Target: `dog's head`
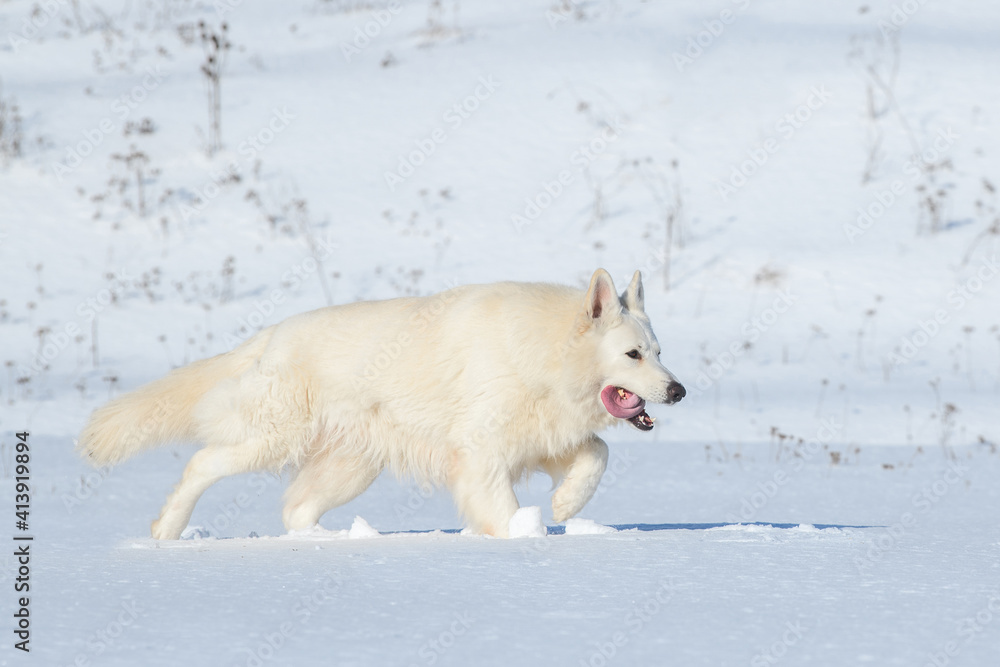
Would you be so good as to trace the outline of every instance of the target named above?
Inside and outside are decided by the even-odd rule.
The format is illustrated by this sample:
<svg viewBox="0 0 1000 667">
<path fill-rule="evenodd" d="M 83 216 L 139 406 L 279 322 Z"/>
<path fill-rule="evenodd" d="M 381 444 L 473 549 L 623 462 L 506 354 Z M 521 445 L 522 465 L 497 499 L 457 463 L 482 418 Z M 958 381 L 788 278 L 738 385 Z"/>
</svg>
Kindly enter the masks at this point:
<svg viewBox="0 0 1000 667">
<path fill-rule="evenodd" d="M 598 373 L 600 377 L 600 398 L 606 411 L 615 418 L 627 420 L 639 430 L 648 431 L 652 429 L 654 421 L 644 410 L 646 401 L 669 404 L 676 403 L 686 395 L 686 391 L 673 374 L 660 363 L 660 347 L 644 309 L 644 299 L 640 272 L 636 271 L 627 289 L 619 297 L 608 271 L 599 268 L 592 277 L 584 305 L 584 319 L 596 337 Z"/>
</svg>

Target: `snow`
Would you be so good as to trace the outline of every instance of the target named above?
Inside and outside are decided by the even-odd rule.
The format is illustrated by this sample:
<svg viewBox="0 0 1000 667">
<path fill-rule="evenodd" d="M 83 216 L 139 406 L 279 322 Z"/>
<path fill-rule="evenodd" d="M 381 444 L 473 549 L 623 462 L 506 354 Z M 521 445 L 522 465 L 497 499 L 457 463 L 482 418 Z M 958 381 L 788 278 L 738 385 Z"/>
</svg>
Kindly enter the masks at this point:
<svg viewBox="0 0 1000 667">
<path fill-rule="evenodd" d="M 530 507 L 522 507 L 517 510 L 510 520 L 508 529 L 510 538 L 530 538 L 545 537 L 548 533 L 543 523 L 541 508 L 537 506 Z"/>
<path fill-rule="evenodd" d="M 351 539 L 366 539 L 380 536 L 379 532 L 373 528 L 371 526 L 364 518 L 357 516 L 354 520 L 348 534 Z"/>
<path fill-rule="evenodd" d="M 181 540 L 200 540 L 213 538 L 213 536 L 209 530 L 201 526 L 189 526 L 181 533 Z"/>
<path fill-rule="evenodd" d="M 12 0 L 0 7 L 0 105 L 16 100 L 23 123 L 23 155 L 11 157 L 0 132 L 0 495 L 11 500 L 14 432 L 32 432 L 32 650 L 36 664 L 154 665 L 469 664 L 992 664 L 1000 646 L 997 408 L 1000 386 L 997 205 L 1000 6 L 984 2 L 914 3 L 572 2 L 449 3 L 316 0 L 292 2 L 37 3 Z M 623 289 L 636 267 L 644 272 L 647 307 L 667 364 L 689 390 L 680 405 L 650 407 L 654 431 L 612 430 L 608 471 L 582 517 L 554 525 L 547 477 L 521 484 L 514 532 L 534 539 L 496 540 L 464 531 L 446 492 L 386 477 L 310 531 L 284 534 L 279 500 L 289 475 L 254 474 L 224 480 L 204 494 L 181 541 L 155 542 L 148 529 L 194 448 L 166 446 L 113 469 L 92 470 L 74 455 L 73 439 L 93 408 L 184 363 L 230 349 L 256 329 L 328 303 L 432 293 L 453 284 L 538 279 L 581 286 L 602 265 Z M 222 151 L 207 156 L 208 116 L 197 21 L 217 27 L 224 13 L 233 45 L 222 72 Z M 866 71 L 892 74 L 892 44 L 877 41 L 888 20 L 902 26 L 892 106 Z M 149 157 L 141 216 L 135 174 L 123 158 L 135 148 Z M 12 614 L 15 560 L 0 555 L 3 614 Z M 0 665 L 22 663 L 8 636 L 0 646 Z M 677 213 L 668 262 L 665 219 Z"/>
<path fill-rule="evenodd" d="M 527 526 L 547 525 L 547 537 L 502 540 L 456 532 L 459 523 L 446 493 L 433 493 L 412 515 L 402 511 L 415 488 L 383 476 L 367 494 L 323 517 L 324 528 L 284 536 L 280 526 L 280 484 L 258 485 L 245 478 L 226 479 L 206 494 L 191 521 L 218 533 L 208 538 L 160 543 L 148 537 L 148 527 L 190 448 L 164 449 L 123 465 L 83 498 L 76 498 L 83 469 L 62 438 L 38 436 L 34 441 L 45 491 L 35 494 L 36 659 L 45 664 L 70 664 L 80 654 L 97 664 L 254 664 L 250 654 L 280 643 L 268 664 L 327 664 L 333 655 L 343 664 L 424 664 L 432 642 L 451 645 L 437 656 L 439 664 L 508 664 L 525 650 L 548 663 L 577 664 L 612 644 L 620 664 L 656 664 L 667 656 L 677 663 L 745 664 L 777 646 L 788 664 L 851 664 L 869 658 L 879 664 L 923 664 L 954 640 L 967 664 L 988 664 L 999 648 L 996 621 L 975 620 L 981 611 L 998 615 L 997 562 L 1000 534 L 990 511 L 1000 500 L 1000 457 L 986 446 L 957 447 L 955 462 L 938 450 L 871 445 L 855 460 L 833 464 L 829 456 L 806 463 L 768 498 L 757 485 L 787 467 L 790 453 L 777 460 L 766 444 L 744 447 L 741 458 L 707 457 L 701 448 L 634 441 L 616 446 L 610 464 L 620 470 L 617 480 L 606 480 L 581 519 L 567 522 L 563 535 L 551 521 L 546 484 L 519 490 Z M 124 606 L 134 604 L 138 617 L 98 655 L 97 633 L 113 631 Z M 730 513 L 738 515 L 745 498 L 759 507 L 740 523 L 724 520 Z M 782 642 L 789 623 L 802 629 L 791 647 Z M 580 535 L 579 527 L 601 524 L 614 532 Z M 0 556 L 5 583 L 12 577 L 13 558 Z M 242 493 L 252 497 L 237 515 L 232 509 Z M 5 645 L 1 658 L 16 664 Z"/>
<path fill-rule="evenodd" d="M 566 521 L 565 530 L 565 535 L 598 535 L 616 532 L 614 528 L 607 526 L 600 525 L 592 520 L 578 517 L 574 517 Z"/>
</svg>

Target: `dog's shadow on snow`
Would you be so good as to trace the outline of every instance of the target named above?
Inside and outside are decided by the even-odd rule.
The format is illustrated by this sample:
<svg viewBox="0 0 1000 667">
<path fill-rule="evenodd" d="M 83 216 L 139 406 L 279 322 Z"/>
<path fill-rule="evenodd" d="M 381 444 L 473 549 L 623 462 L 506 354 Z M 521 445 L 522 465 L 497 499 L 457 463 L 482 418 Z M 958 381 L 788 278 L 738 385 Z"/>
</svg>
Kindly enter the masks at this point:
<svg viewBox="0 0 1000 667">
<path fill-rule="evenodd" d="M 718 523 L 673 523 L 653 524 L 643 523 L 610 525 L 618 531 L 638 530 L 644 532 L 650 532 L 674 530 L 704 530 L 720 528 L 730 528 L 737 529 L 741 527 L 758 526 L 779 529 L 795 529 L 806 526 L 820 530 L 831 528 L 842 529 L 856 529 L 873 528 L 878 526 L 835 524 L 809 524 L 754 522 L 736 523 L 726 522 Z M 551 526 L 548 534 L 563 534 L 566 528 L 562 526 Z"/>
<path fill-rule="evenodd" d="M 682 530 L 695 531 L 703 531 L 716 529 L 755 532 L 765 529 L 776 530 L 787 530 L 799 532 L 816 532 L 828 529 L 868 529 L 885 527 L 877 525 L 773 523 L 758 521 L 741 523 L 727 522 L 697 523 L 638 523 L 594 525 L 605 530 L 601 531 L 572 532 L 569 536 L 592 535 L 610 535 L 635 531 L 647 533 Z M 465 534 L 463 530 L 458 528 L 402 530 L 394 531 L 375 531 L 369 527 L 370 534 L 354 536 L 348 530 L 330 531 L 323 529 L 321 534 L 288 534 L 275 536 L 279 539 L 304 540 L 350 539 L 393 536 L 415 536 L 436 534 L 455 535 Z M 237 541 L 248 538 L 212 536 L 206 533 L 186 534 L 181 537 L 181 544 L 208 538 L 225 543 L 230 540 Z M 564 525 L 545 526 L 547 535 L 566 535 L 567 531 Z M 249 538 L 259 538 L 253 532 Z"/>
<path fill-rule="evenodd" d="M 617 532 L 631 531 L 650 532 L 685 530 L 701 531 L 710 529 L 729 528 L 736 530 L 742 528 L 757 527 L 788 530 L 793 529 L 808 528 L 818 530 L 831 529 L 866 529 L 882 527 L 873 525 L 829 524 L 810 524 L 753 522 L 735 523 L 729 522 L 718 522 L 714 523 L 662 523 L 658 524 L 648 523 L 605 524 Z M 426 530 L 392 531 L 382 535 L 401 534 L 418 534 L 436 532 L 448 534 L 460 534 L 462 529 L 440 529 L 436 531 Z M 565 535 L 566 527 L 562 525 L 546 526 L 548 535 Z"/>
</svg>

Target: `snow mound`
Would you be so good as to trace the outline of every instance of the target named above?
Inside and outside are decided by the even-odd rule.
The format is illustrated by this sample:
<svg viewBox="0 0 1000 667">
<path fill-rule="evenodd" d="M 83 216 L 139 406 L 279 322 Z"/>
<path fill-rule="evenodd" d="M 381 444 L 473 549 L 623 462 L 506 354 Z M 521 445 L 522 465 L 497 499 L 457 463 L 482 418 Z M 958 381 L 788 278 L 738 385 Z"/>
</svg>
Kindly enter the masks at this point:
<svg viewBox="0 0 1000 667">
<path fill-rule="evenodd" d="M 599 524 L 592 520 L 580 518 L 572 518 L 566 521 L 565 530 L 565 535 L 598 535 L 618 532 L 612 527 Z"/>
<path fill-rule="evenodd" d="M 535 506 L 519 508 L 510 520 L 508 528 L 510 538 L 530 538 L 545 537 L 548 531 L 542 521 L 541 507 Z"/>
<path fill-rule="evenodd" d="M 380 537 L 381 535 L 378 531 L 371 527 L 369 523 L 365 519 L 360 516 L 356 516 L 348 534 L 351 539 L 362 539 Z"/>
<path fill-rule="evenodd" d="M 347 539 L 367 539 L 383 536 L 375 529 L 361 516 L 356 516 L 350 529 L 332 530 L 327 529 L 318 524 L 306 529 L 288 532 L 284 537 L 285 539 L 302 540 L 317 540 L 321 541 Z"/>
<path fill-rule="evenodd" d="M 815 533 L 819 533 L 823 531 L 812 524 L 800 524 L 788 530 L 796 532 Z"/>
</svg>

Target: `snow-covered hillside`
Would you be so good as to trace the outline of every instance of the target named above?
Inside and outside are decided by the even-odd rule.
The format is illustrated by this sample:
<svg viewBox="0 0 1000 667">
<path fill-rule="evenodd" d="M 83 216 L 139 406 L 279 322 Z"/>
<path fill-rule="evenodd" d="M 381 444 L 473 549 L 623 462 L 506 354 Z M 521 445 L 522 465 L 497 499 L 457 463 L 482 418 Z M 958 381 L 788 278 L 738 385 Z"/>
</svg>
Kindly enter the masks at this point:
<svg viewBox="0 0 1000 667">
<path fill-rule="evenodd" d="M 984 663 L 1000 645 L 996 617 L 998 401 L 1000 397 L 1000 89 L 1000 7 L 990 3 L 538 0 L 463 2 L 455 0 L 6 1 L 0 4 L 0 358 L 0 490 L 13 506 L 15 432 L 29 430 L 34 443 L 36 655 L 20 656 L 5 639 L 0 664 L 421 664 L 825 664 Z M 90 471 L 72 452 L 73 439 L 95 406 L 187 362 L 226 351 L 263 326 L 323 305 L 435 292 L 456 284 L 513 279 L 583 284 L 600 265 L 623 287 L 636 267 L 644 271 L 647 305 L 668 366 L 689 389 L 682 404 L 650 410 L 660 420 L 654 432 L 612 431 L 612 469 L 583 516 L 604 524 L 643 530 L 498 542 L 465 534 L 280 537 L 279 480 L 264 476 L 230 479 L 208 493 L 192 519 L 210 539 L 157 546 L 147 530 L 192 449 L 171 447 L 110 470 Z M 389 532 L 458 528 L 448 496 L 384 478 L 362 497 L 323 519 L 330 531 Z M 535 478 L 520 500 L 547 510 L 547 479 Z M 97 640 L 120 616 L 130 621 L 112 641 Z M 7 583 L 3 610 L 16 603 Z"/>
</svg>

